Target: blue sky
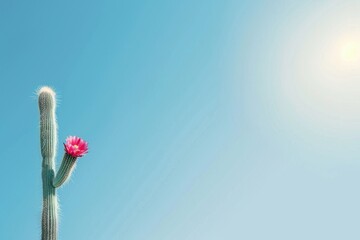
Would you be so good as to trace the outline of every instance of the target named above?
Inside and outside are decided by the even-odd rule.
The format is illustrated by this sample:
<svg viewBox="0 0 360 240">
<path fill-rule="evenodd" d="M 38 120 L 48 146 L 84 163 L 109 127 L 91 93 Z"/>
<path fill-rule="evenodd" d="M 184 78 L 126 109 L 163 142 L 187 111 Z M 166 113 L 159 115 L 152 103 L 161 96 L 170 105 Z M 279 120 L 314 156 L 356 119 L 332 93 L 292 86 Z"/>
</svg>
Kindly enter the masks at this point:
<svg viewBox="0 0 360 240">
<path fill-rule="evenodd" d="M 41 158 L 39 144 L 39 116 L 35 91 L 46 84 L 56 89 L 58 100 L 57 116 L 60 144 L 70 135 L 78 135 L 89 142 L 90 153 L 80 160 L 70 182 L 58 191 L 61 209 L 60 224 L 60 239 L 133 240 L 234 240 L 359 239 L 360 199 L 359 186 L 360 90 L 360 3 L 356 1 L 215 1 L 9 1 L 0 1 L 0 76 L 2 89 L 0 105 L 2 110 L 0 129 L 1 134 L 0 215 L 0 240 L 39 239 L 41 208 Z M 64 151 L 59 143 L 57 164 Z"/>
</svg>

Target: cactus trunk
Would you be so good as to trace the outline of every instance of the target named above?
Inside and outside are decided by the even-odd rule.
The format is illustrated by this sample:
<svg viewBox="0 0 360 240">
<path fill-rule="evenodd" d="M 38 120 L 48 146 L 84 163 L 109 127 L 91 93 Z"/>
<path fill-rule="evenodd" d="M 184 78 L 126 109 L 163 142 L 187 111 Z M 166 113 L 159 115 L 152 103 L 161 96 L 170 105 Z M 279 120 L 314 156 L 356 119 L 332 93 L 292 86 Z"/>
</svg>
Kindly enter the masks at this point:
<svg viewBox="0 0 360 240">
<path fill-rule="evenodd" d="M 41 153 L 43 158 L 42 165 L 43 196 L 42 223 L 42 231 L 41 240 L 56 240 L 57 238 L 58 219 L 57 208 L 57 201 L 56 190 L 53 186 L 52 183 L 55 173 L 55 161 L 57 138 L 57 127 L 55 113 L 56 102 L 54 92 L 49 88 L 45 88 L 40 92 L 39 97 L 40 123 L 40 133 Z"/>
<path fill-rule="evenodd" d="M 56 240 L 57 238 L 58 219 L 57 208 L 57 202 L 56 189 L 52 185 L 52 180 L 54 177 L 54 171 L 51 167 L 51 164 L 46 164 L 52 161 L 52 160 L 48 158 L 44 158 L 43 163 L 42 177 L 43 181 L 43 198 L 42 221 L 42 233 L 41 240 Z"/>
</svg>

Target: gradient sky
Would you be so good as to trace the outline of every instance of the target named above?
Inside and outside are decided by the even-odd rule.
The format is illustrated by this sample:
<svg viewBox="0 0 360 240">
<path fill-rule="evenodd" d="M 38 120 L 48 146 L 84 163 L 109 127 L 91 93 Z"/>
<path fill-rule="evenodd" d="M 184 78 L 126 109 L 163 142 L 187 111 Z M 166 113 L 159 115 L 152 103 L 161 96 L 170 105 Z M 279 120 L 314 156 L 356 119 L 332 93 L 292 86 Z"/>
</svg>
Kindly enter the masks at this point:
<svg viewBox="0 0 360 240">
<path fill-rule="evenodd" d="M 89 142 L 90 153 L 80 160 L 70 182 L 58 191 L 61 206 L 60 239 L 95 240 L 313 240 L 360 239 L 360 93 L 360 1 L 314 1 L 306 0 L 260 1 L 194 0 L 174 1 L 19 1 L 1 0 L 0 5 L 0 75 L 1 87 L 0 103 L 1 113 L 0 240 L 40 239 L 41 193 L 41 159 L 39 143 L 39 116 L 35 92 L 40 86 L 47 85 L 56 89 L 58 101 L 59 146 L 57 165 L 63 154 L 62 143 L 68 135 L 78 135 Z"/>
</svg>

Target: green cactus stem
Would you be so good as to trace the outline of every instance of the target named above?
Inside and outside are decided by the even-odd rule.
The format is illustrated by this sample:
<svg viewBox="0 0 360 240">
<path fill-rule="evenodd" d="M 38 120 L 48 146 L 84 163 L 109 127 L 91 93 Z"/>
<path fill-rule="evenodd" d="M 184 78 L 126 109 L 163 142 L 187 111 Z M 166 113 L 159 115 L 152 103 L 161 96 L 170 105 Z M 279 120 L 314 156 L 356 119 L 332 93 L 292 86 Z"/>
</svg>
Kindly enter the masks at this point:
<svg viewBox="0 0 360 240">
<path fill-rule="evenodd" d="M 65 153 L 59 171 L 55 176 L 55 160 L 57 144 L 57 127 L 55 111 L 56 105 L 56 100 L 55 93 L 50 87 L 42 87 L 38 93 L 38 99 L 40 114 L 40 136 L 41 154 L 43 159 L 42 164 L 43 197 L 42 212 L 42 220 L 41 227 L 42 231 L 41 236 L 41 240 L 57 240 L 58 232 L 58 205 L 56 192 L 56 188 L 59 187 L 70 178 L 72 172 L 75 166 L 77 157 L 83 156 L 87 151 L 87 143 L 81 139 L 76 137 L 71 137 L 68 144 L 66 146 L 72 154 Z"/>
<path fill-rule="evenodd" d="M 57 126 L 55 114 L 56 103 L 55 92 L 51 89 L 47 87 L 42 87 L 39 92 L 40 127 L 40 133 L 41 153 L 43 158 L 42 167 L 43 193 L 42 227 L 41 240 L 56 240 L 58 232 L 57 233 L 58 225 L 57 200 L 56 191 L 52 184 L 55 171 L 55 160 L 57 140 Z"/>
</svg>

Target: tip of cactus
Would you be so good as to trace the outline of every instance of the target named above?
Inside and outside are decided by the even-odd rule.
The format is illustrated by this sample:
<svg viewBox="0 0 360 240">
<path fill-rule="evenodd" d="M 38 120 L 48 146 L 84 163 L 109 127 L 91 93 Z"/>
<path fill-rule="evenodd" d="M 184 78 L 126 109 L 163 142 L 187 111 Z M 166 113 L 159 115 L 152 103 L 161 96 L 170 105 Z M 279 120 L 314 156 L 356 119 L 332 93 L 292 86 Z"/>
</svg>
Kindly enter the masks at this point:
<svg viewBox="0 0 360 240">
<path fill-rule="evenodd" d="M 37 92 L 38 96 L 39 95 L 42 93 L 46 93 L 50 94 L 54 96 L 56 95 L 54 90 L 51 88 L 47 86 L 43 86 L 42 88 L 41 86 Z"/>
<path fill-rule="evenodd" d="M 38 96 L 38 100 L 40 111 L 45 111 L 50 110 L 54 111 L 56 106 L 56 96 L 55 92 L 52 88 L 45 86 L 44 86 L 40 88 L 39 89 L 37 92 Z"/>
</svg>

